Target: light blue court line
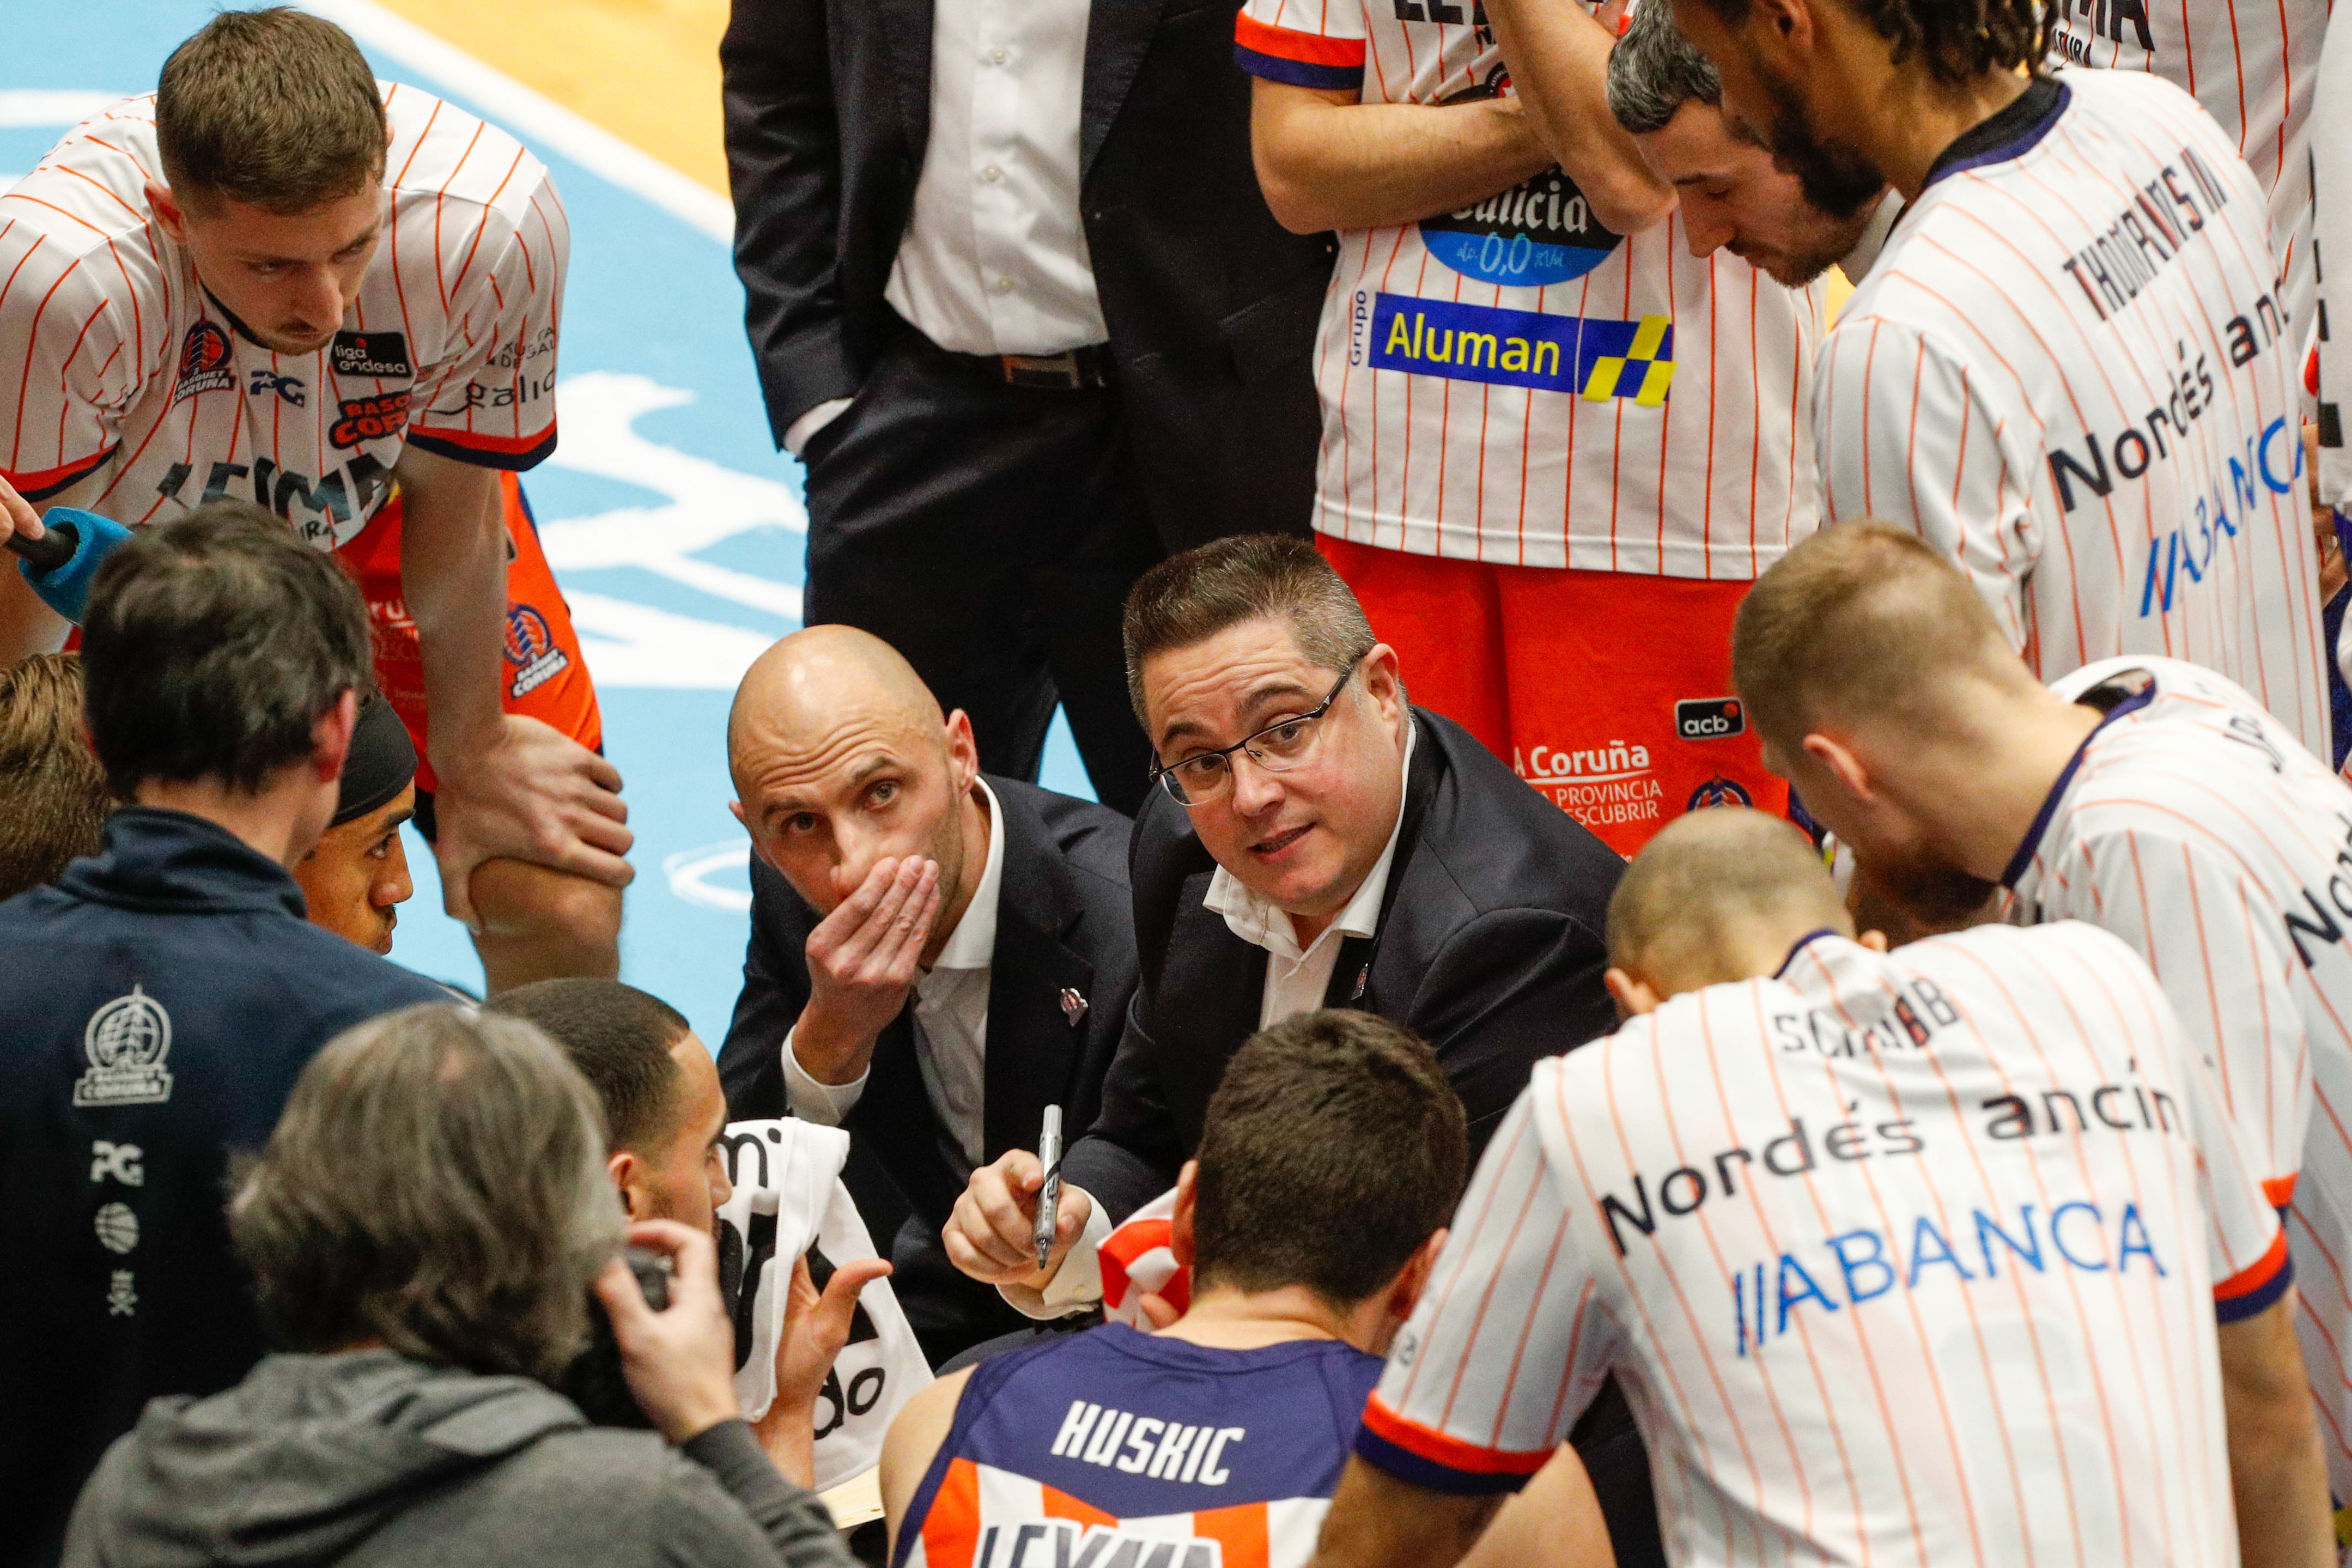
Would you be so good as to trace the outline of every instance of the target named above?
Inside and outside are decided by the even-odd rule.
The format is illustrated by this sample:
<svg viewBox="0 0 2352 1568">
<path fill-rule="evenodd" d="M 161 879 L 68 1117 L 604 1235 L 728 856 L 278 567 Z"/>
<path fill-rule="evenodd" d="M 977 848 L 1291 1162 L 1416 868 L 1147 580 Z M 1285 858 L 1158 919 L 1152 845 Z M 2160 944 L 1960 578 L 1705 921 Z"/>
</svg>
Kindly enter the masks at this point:
<svg viewBox="0 0 2352 1568">
<path fill-rule="evenodd" d="M 516 132 L 551 168 L 572 222 L 557 453 L 525 479 L 549 554 L 574 612 L 603 703 L 607 752 L 625 775 L 636 843 L 623 942 L 623 976 L 677 1005 L 715 1048 L 740 984 L 748 900 L 744 837 L 730 813 L 723 740 L 725 712 L 740 671 L 772 639 L 797 627 L 806 530 L 800 465 L 772 450 L 741 322 L 742 298 L 725 245 L 723 202 L 364 0 L 317 0 L 315 6 L 358 35 L 379 75 L 434 91 Z M 104 5 L 12 6 L 0 68 L 0 172 L 27 170 L 69 123 L 109 98 L 151 89 L 165 55 L 216 9 L 202 0 L 108 0 Z M 443 915 L 430 852 L 411 836 L 416 897 L 403 909 L 394 958 L 421 972 L 478 990 L 481 973 L 461 928 Z M 1049 786 L 1091 796 L 1066 727 L 1057 717 L 1044 770 Z"/>
</svg>

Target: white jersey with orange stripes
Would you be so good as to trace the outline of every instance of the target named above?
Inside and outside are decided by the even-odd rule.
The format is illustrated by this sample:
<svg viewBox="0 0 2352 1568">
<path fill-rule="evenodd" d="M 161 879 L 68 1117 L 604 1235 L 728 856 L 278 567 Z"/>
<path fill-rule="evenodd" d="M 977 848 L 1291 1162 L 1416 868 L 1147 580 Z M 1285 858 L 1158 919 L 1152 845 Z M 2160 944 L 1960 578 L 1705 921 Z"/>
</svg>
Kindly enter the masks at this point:
<svg viewBox="0 0 2352 1568">
<path fill-rule="evenodd" d="M 285 517 L 323 549 L 350 541 L 382 503 L 404 444 L 486 467 L 528 468 L 554 447 L 556 352 L 568 243 L 566 217 L 545 168 L 512 138 L 454 107 L 408 87 L 384 87 L 391 132 L 383 226 L 375 253 L 336 336 L 312 354 L 278 354 L 254 342 L 199 282 L 191 257 L 152 218 L 144 187 L 164 183 L 156 152 L 152 96 L 119 101 L 70 132 L 0 201 L 0 473 L 29 499 L 66 500 L 134 526 L 168 521 L 218 495 L 253 500 Z"/>
<path fill-rule="evenodd" d="M 2308 331 L 2313 306 L 2311 119 L 2315 102 L 2320 56 L 2329 21 L 2330 0 L 2208 0 L 2195 6 L 2156 0 L 2061 0 L 2052 6 L 2053 52 L 2082 65 L 2153 73 L 2191 93 L 2229 136 L 2268 195 L 2267 226 L 2283 275 L 2279 292 L 2298 348 Z"/>
<path fill-rule="evenodd" d="M 1313 357 L 1324 416 L 1314 527 L 1365 545 L 1496 563 L 1730 580 L 1752 579 L 1815 527 L 1814 467 L 1803 414 L 1827 285 L 1790 292 L 1724 251 L 1694 258 L 1678 215 L 1627 237 L 1603 228 L 1575 184 L 1557 167 L 1454 212 L 1404 225 L 1343 232 Z M 1507 90 L 1503 59 L 1475 0 L 1249 0 L 1237 17 L 1236 61 L 1255 76 L 1301 86 L 1359 90 L 1365 104 L 1445 104 Z"/>
<path fill-rule="evenodd" d="M 2004 879 L 2012 890 L 2011 921 L 2084 919 L 2123 938 L 2148 961 L 2215 1075 L 2247 1154 L 2277 1205 L 2294 1204 L 2290 1229 L 2300 1279 L 2307 1369 L 2314 1378 L 2337 1495 L 2352 1499 L 2352 791 L 2243 690 L 2207 670 L 2169 659 L 2118 658 L 2077 670 L 2053 689 L 2110 710 L 2055 787 Z"/>
<path fill-rule="evenodd" d="M 2171 84 L 2134 72 L 2070 70 L 2042 83 L 1949 151 L 1826 339 L 1813 393 L 1826 520 L 1881 519 L 1915 529 L 1969 574 L 2017 648 L 2045 681 L 2116 653 L 2164 654 L 2215 668 L 2257 694 L 2308 749 L 2325 755 L 2329 742 L 2316 571 L 2301 461 L 2297 342 L 2287 336 L 2255 182 L 2212 120 Z"/>
<path fill-rule="evenodd" d="M 1420 1308 L 1397 1342 L 1357 1443 L 1360 1456 L 1406 1479 L 1456 1492 L 1505 1489 L 1540 1465 L 1612 1372 L 1648 1444 L 1668 1557 L 1675 1563 L 2235 1563 L 2236 1552 L 2214 1322 L 2255 1313 L 2283 1296 L 2292 1274 L 2278 1221 L 2239 1157 L 2202 1068 L 2146 966 L 2115 937 L 2070 923 L 2031 933 L 1992 925 L 1881 953 L 1823 931 L 1799 942 L 1778 975 L 1681 995 L 1606 1039 L 1540 1064 L 1482 1161 Z"/>
</svg>

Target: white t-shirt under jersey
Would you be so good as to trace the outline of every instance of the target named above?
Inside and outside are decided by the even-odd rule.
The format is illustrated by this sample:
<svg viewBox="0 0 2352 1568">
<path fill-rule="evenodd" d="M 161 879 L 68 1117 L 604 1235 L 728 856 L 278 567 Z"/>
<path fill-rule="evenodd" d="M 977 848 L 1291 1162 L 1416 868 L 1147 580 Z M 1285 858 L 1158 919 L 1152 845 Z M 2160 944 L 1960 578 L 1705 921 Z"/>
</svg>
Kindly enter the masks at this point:
<svg viewBox="0 0 2352 1568">
<path fill-rule="evenodd" d="M 2259 696 L 2308 749 L 2325 755 L 2329 737 L 2314 548 L 2301 472 L 2297 355 L 2277 301 L 2259 186 L 2212 120 L 2170 83 L 2133 72 L 2067 70 L 1966 138 L 1897 223 L 1888 246 L 1828 334 L 1815 382 L 1813 413 L 1827 521 L 1878 518 L 1915 529 L 1969 574 L 2015 645 L 2045 681 L 2117 653 L 2167 654 L 2216 669 Z"/>
<path fill-rule="evenodd" d="M 1678 214 L 1627 237 L 1603 228 L 1573 183 L 1556 167 L 1462 209 L 1411 224 L 1343 232 L 1313 357 L 1324 416 L 1314 527 L 1364 545 L 1487 562 L 1697 578 L 1751 580 L 1815 527 L 1814 465 L 1803 414 L 1828 286 L 1790 292 L 1725 252 L 1694 258 Z M 1254 75 L 1295 85 L 1360 91 L 1364 104 L 1440 105 L 1507 90 L 1504 61 L 1480 11 L 1438 0 L 1248 0 L 1237 18 L 1236 60 Z"/>
<path fill-rule="evenodd" d="M 2030 933 L 1990 925 L 1883 954 L 1822 931 L 1800 942 L 1777 976 L 1685 994 L 1602 1040 L 1540 1064 L 1483 1158 L 1419 1308 L 1398 1339 L 1359 1438 L 1359 1453 L 1391 1472 L 1450 1491 L 1503 1490 L 1541 1464 L 1612 1372 L 1648 1444 L 1668 1557 L 1675 1564 L 2074 1563 L 2209 1565 L 2236 1561 L 2214 1321 L 2262 1310 L 2291 1278 L 2278 1221 L 2239 1157 L 2205 1073 L 2147 967 L 2115 937 L 2073 923 Z"/>
<path fill-rule="evenodd" d="M 252 341 L 199 283 L 192 260 L 151 216 L 144 187 L 164 183 L 155 148 L 152 96 L 121 100 L 70 132 L 0 200 L 0 472 L 24 494 L 92 509 L 131 526 L 169 521 L 216 495 L 254 500 L 285 517 L 322 549 L 349 541 L 381 504 L 405 444 L 484 467 L 527 468 L 555 445 L 555 363 L 569 237 L 564 213 L 545 168 L 512 138 L 455 107 L 405 86 L 384 86 L 391 131 L 382 238 L 339 332 L 318 353 L 279 355 Z"/>
<path fill-rule="evenodd" d="M 2169 659 L 2116 658 L 2078 670 L 2054 687 L 2070 699 L 2090 694 L 2112 713 L 2058 782 L 2009 873 L 2012 921 L 2087 920 L 2121 937 L 2149 961 L 2191 1038 L 2212 1066 L 2243 1146 L 2276 1205 L 2294 1204 L 2290 1230 L 2300 1279 L 2306 1364 L 2326 1418 L 2321 1423 L 2337 1496 L 2352 1497 L 2352 1297 L 2345 1275 L 2352 1258 L 2352 791 L 2244 691 L 2210 671 Z"/>
</svg>

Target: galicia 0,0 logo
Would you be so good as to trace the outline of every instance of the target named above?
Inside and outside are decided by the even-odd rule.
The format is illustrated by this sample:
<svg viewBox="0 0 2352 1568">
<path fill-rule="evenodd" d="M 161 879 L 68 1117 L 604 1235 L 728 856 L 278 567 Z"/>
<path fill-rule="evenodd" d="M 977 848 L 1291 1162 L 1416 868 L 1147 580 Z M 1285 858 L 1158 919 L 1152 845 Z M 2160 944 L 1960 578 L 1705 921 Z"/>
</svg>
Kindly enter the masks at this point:
<svg viewBox="0 0 2352 1568">
<path fill-rule="evenodd" d="M 1425 247 L 1454 270 L 1494 284 L 1533 287 L 1554 284 L 1581 277 L 1604 262 L 1622 240 L 1593 218 L 1588 200 L 1562 171 L 1556 167 L 1467 208 L 1421 221 L 1420 229 Z"/>
</svg>

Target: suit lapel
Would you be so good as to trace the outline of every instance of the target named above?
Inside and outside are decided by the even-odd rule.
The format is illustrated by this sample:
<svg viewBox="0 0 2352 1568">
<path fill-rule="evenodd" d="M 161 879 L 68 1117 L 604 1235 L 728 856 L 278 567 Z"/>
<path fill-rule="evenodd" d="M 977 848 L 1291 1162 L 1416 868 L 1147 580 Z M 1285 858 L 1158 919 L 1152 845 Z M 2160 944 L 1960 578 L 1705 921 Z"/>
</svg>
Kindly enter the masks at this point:
<svg viewBox="0 0 2352 1568">
<path fill-rule="evenodd" d="M 1062 941 L 1083 912 L 1083 902 L 1043 821 L 1009 789 L 996 792 L 1005 840 L 988 1012 L 983 1128 L 984 1156 L 992 1160 L 1009 1149 L 1035 1149 L 1044 1107 L 1056 1103 L 1068 1107 L 1071 1079 L 1093 1004 L 1093 967 Z M 1087 1004 L 1086 1010 L 1065 1006 L 1065 992 Z M 1083 1128 L 1065 1126 L 1066 1140 L 1074 1140 Z"/>
<path fill-rule="evenodd" d="M 927 152 L 931 86 L 935 0 L 862 0 L 883 13 L 882 36 L 891 39 L 899 111 L 911 157 L 919 170 Z"/>
<path fill-rule="evenodd" d="M 1104 143 L 1150 42 L 1165 0 L 1093 0 L 1088 21 L 1081 111 L 1081 180 L 1085 177 Z"/>
</svg>

